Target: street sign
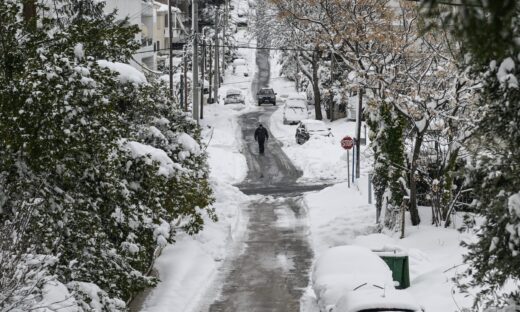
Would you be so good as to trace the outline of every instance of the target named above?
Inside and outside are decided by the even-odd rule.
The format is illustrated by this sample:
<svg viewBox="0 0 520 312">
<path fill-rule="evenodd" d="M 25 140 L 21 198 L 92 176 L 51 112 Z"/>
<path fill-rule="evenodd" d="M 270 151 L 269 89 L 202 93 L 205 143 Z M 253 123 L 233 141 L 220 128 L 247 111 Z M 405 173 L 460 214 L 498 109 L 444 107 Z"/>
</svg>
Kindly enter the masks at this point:
<svg viewBox="0 0 520 312">
<path fill-rule="evenodd" d="M 349 150 L 354 146 L 354 139 L 349 136 L 345 136 L 341 141 L 341 145 L 344 149 Z"/>
</svg>

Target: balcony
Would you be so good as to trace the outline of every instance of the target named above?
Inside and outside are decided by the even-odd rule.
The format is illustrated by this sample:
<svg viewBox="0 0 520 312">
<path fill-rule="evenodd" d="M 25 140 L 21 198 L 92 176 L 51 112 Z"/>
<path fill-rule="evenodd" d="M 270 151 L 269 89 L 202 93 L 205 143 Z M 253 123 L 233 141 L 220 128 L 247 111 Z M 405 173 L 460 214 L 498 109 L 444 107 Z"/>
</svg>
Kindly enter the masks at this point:
<svg viewBox="0 0 520 312">
<path fill-rule="evenodd" d="M 141 38 L 141 47 L 145 47 L 152 46 L 153 44 L 153 39 L 148 37 L 144 37 L 146 38 Z"/>
</svg>

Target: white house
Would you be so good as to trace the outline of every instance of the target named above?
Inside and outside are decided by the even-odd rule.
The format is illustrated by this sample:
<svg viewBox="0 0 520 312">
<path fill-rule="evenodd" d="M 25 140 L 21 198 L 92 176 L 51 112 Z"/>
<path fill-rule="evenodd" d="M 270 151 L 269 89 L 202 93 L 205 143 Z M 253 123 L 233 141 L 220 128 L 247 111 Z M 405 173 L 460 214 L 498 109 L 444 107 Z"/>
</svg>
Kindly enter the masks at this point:
<svg viewBox="0 0 520 312">
<path fill-rule="evenodd" d="M 142 65 L 154 70 L 156 67 L 157 44 L 155 40 L 155 25 L 157 17 L 155 7 L 153 1 L 149 0 L 106 0 L 105 12 L 111 12 L 117 9 L 117 15 L 122 19 L 129 17 L 129 24 L 136 25 L 140 28 L 141 32 L 137 34 L 135 39 L 141 44 L 141 47 L 133 57 L 135 61 L 133 65 L 138 68 Z"/>
</svg>

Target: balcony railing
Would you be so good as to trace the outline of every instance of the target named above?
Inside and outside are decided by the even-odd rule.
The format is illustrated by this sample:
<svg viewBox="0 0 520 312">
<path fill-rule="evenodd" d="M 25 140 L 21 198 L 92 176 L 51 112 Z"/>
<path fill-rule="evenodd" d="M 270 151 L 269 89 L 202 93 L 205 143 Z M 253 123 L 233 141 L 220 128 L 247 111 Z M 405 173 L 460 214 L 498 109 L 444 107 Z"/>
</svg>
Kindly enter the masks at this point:
<svg viewBox="0 0 520 312">
<path fill-rule="evenodd" d="M 153 39 L 151 38 L 142 38 L 141 41 L 141 46 L 144 47 L 149 46 L 153 44 Z"/>
</svg>

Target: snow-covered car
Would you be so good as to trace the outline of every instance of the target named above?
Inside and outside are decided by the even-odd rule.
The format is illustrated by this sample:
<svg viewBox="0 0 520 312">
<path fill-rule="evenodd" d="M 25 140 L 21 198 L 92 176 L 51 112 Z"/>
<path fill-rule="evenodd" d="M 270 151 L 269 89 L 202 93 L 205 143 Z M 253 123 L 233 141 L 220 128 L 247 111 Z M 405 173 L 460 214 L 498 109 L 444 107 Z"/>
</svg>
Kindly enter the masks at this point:
<svg viewBox="0 0 520 312">
<path fill-rule="evenodd" d="M 248 18 L 249 17 L 245 16 L 240 17 L 240 16 L 235 19 L 236 25 L 239 28 L 247 28 L 248 26 Z"/>
<path fill-rule="evenodd" d="M 409 312 L 419 312 L 424 310 L 406 290 L 399 290 L 395 289 L 392 273 L 387 264 L 377 255 L 367 248 L 353 245 L 332 247 L 323 253 L 316 262 L 313 269 L 313 287 L 320 312 L 384 312 L 388 311 Z"/>
<path fill-rule="evenodd" d="M 249 75 L 249 70 L 247 64 L 245 60 L 240 58 L 238 58 L 234 60 L 232 64 L 233 72 L 235 75 L 248 77 Z"/>
<path fill-rule="evenodd" d="M 294 99 L 290 99 L 289 97 L 286 101 L 283 112 L 283 124 L 298 124 L 301 120 L 309 119 L 309 112 L 307 108 L 306 100 Z"/>
<path fill-rule="evenodd" d="M 297 144 L 303 144 L 307 141 L 313 136 L 323 136 L 328 137 L 332 136 L 331 129 L 327 127 L 323 121 L 317 120 L 306 119 L 299 121 L 295 136 Z"/>
<path fill-rule="evenodd" d="M 232 89 L 231 89 L 226 92 L 226 96 L 224 100 L 224 104 L 245 104 L 245 98 L 243 94 L 240 90 Z"/>
</svg>

